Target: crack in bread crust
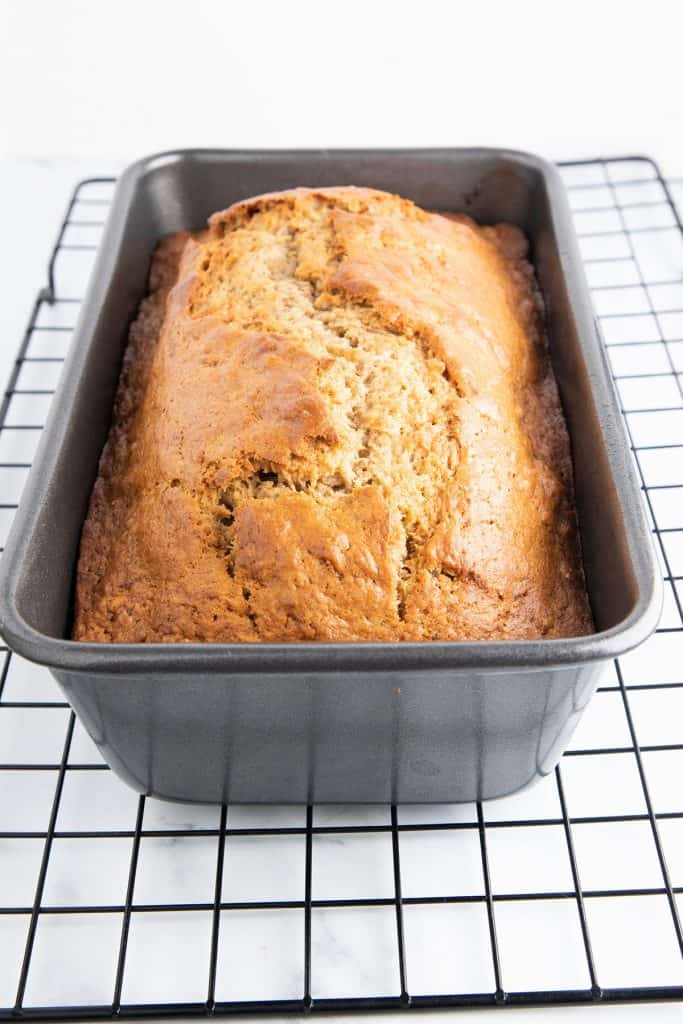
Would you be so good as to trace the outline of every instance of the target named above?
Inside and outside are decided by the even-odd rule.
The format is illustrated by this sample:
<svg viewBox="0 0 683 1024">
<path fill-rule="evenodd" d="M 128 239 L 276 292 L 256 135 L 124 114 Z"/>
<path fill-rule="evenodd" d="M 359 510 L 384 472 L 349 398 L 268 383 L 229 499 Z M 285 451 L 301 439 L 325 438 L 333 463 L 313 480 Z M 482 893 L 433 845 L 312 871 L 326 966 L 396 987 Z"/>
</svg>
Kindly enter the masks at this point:
<svg viewBox="0 0 683 1024">
<path fill-rule="evenodd" d="M 432 215 L 395 196 L 363 189 L 341 188 L 278 193 L 242 203 L 210 218 L 209 231 L 165 239 L 154 258 L 149 296 L 132 328 L 113 419 L 82 537 L 77 583 L 74 637 L 102 641 L 172 641 L 474 639 L 578 635 L 592 629 L 580 563 L 567 436 L 543 338 L 542 310 L 522 234 L 512 227 L 478 228 L 468 217 Z"/>
</svg>

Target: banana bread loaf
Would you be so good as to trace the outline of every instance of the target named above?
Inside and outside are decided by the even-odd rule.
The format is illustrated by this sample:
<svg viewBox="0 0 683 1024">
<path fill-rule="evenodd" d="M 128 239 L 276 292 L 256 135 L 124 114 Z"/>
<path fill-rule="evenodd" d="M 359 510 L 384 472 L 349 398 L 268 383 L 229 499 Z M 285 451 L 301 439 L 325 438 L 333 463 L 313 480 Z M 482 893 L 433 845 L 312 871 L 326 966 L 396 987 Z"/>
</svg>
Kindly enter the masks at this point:
<svg viewBox="0 0 683 1024">
<path fill-rule="evenodd" d="M 152 262 L 149 294 L 132 326 L 111 427 L 82 534 L 75 599 L 74 639 L 100 642 L 481 640 L 573 636 L 593 630 L 579 554 L 568 438 L 545 345 L 542 308 L 522 232 L 508 225 L 481 228 L 465 216 L 431 214 L 392 194 L 341 186 L 320 190 L 301 189 L 253 198 L 212 216 L 205 232 L 163 239 Z"/>
</svg>

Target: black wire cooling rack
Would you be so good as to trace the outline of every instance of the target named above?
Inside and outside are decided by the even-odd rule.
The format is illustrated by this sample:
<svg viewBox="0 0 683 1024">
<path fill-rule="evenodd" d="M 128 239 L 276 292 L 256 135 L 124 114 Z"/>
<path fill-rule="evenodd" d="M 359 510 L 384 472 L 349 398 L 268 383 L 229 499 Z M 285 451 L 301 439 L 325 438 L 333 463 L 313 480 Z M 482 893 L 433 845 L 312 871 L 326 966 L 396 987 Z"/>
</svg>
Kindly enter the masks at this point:
<svg viewBox="0 0 683 1024">
<path fill-rule="evenodd" d="M 560 768 L 526 793 L 478 805 L 400 807 L 203 807 L 174 805 L 135 795 L 108 770 L 47 672 L 3 650 L 0 680 L 0 1008 L 0 1018 L 64 1019 L 146 1015 L 216 1015 L 234 1012 L 507 1005 L 683 998 L 683 939 L 679 914 L 683 890 L 683 230 L 676 207 L 677 182 L 666 182 L 653 162 L 644 158 L 595 159 L 563 166 L 595 306 L 611 362 L 662 566 L 666 596 L 661 628 L 645 646 L 609 665 Z M 37 297 L 0 410 L 0 523 L 5 531 L 15 510 L 64 357 L 111 196 L 111 178 L 80 182 L 67 209 L 49 265 L 48 285 Z"/>
</svg>

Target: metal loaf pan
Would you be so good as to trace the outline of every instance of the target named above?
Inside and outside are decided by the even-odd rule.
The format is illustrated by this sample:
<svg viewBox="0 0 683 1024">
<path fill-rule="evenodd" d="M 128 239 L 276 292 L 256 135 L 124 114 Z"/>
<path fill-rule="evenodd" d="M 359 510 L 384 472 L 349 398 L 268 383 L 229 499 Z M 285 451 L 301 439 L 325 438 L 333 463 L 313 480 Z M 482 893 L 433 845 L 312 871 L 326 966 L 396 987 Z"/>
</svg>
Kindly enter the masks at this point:
<svg viewBox="0 0 683 1024">
<path fill-rule="evenodd" d="M 130 167 L 121 177 L 71 350 L 2 564 L 0 622 L 8 644 L 23 656 L 49 667 L 109 765 L 138 792 L 187 801 L 464 801 L 510 793 L 553 769 L 595 687 L 599 664 L 640 643 L 655 627 L 661 603 L 661 582 L 612 383 L 594 320 L 563 186 L 554 168 L 536 157 L 503 150 L 455 149 L 448 150 L 263 152 L 191 151 L 155 155 Z M 481 222 L 511 221 L 526 231 L 547 310 L 551 355 L 572 440 L 576 493 L 587 582 L 598 633 L 581 638 L 514 642 L 374 644 L 102 645 L 68 641 L 74 569 L 81 527 L 108 427 L 128 326 L 145 291 L 150 256 L 161 234 L 203 226 L 209 214 L 247 196 L 300 185 L 319 186 L 351 183 L 395 191 L 432 210 L 466 211 Z"/>
</svg>

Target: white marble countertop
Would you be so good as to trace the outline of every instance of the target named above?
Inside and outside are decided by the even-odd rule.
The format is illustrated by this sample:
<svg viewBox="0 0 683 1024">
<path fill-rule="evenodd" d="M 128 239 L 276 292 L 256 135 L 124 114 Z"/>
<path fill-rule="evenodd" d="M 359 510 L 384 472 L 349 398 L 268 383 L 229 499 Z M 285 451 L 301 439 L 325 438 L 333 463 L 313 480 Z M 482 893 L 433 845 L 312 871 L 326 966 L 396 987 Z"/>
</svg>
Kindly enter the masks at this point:
<svg viewBox="0 0 683 1024">
<path fill-rule="evenodd" d="M 0 162 L 0 221 L 5 227 L 5 236 L 10 242 L 0 250 L 0 280 L 3 294 L 0 300 L 0 326 L 2 330 L 0 349 L 0 377 L 6 378 L 35 294 L 45 282 L 45 270 L 51 247 L 67 200 L 76 181 L 91 175 L 115 174 L 121 166 L 121 162 L 41 160 Z M 109 851 L 100 850 L 99 856 L 111 857 L 104 884 L 101 878 L 89 875 L 86 866 L 76 881 L 68 859 L 61 870 L 58 860 L 51 865 L 45 899 L 68 904 L 77 897 L 82 886 L 91 884 L 99 888 L 96 892 L 81 894 L 86 902 L 117 902 L 125 876 L 127 853 L 120 850 L 115 839 Z M 143 858 L 137 885 L 144 887 L 139 896 L 140 900 L 171 899 L 186 899 L 190 902 L 212 898 L 210 893 L 194 892 L 192 880 L 200 876 L 181 864 L 174 867 L 164 840 L 160 840 L 161 859 L 154 865 L 152 844 L 144 850 L 149 859 L 149 871 Z M 28 992 L 29 997 L 41 984 L 57 1001 L 70 998 L 65 988 L 69 959 L 68 945 L 57 956 L 50 952 L 49 937 L 46 931 L 34 955 L 37 963 Z M 371 862 L 378 872 L 388 851 L 377 848 L 370 851 L 371 861 L 360 859 L 354 868 L 357 849 L 332 844 L 328 852 L 320 850 L 318 884 L 325 886 L 324 858 L 330 859 L 330 884 L 341 885 L 335 857 L 340 854 L 346 866 L 344 876 L 352 892 Z M 680 1004 L 600 1006 L 603 1019 L 635 1024 L 680 1020 Z M 100 825 L 128 827 L 135 808 L 135 796 L 113 779 L 98 803 L 103 815 Z M 357 989 L 359 964 L 355 962 L 359 954 L 353 924 L 330 937 L 339 959 L 330 969 L 338 981 L 348 968 L 351 989 Z M 145 813 L 162 828 L 170 827 L 176 812 L 151 800 Z M 98 755 L 81 729 L 77 727 L 74 757 L 93 761 Z M 132 970 L 127 983 L 129 1001 L 146 998 L 145 977 Z M 585 1018 L 587 1006 L 553 1009 L 553 1019 L 571 1024 Z M 295 843 L 280 881 L 287 888 L 300 866 L 301 849 Z M 77 827 L 83 807 L 77 801 L 86 797 L 67 793 L 76 803 L 61 808 L 60 815 L 65 815 L 63 828 L 68 828 L 68 813 L 75 814 L 73 827 Z M 259 976 L 249 977 L 248 964 L 240 980 L 241 990 L 254 998 L 260 984 Z M 548 1009 L 517 1009 L 514 1020 L 538 1021 L 547 1017 Z M 47 757 L 54 742 L 52 724 L 46 720 L 44 736 L 39 745 L 43 756 Z M 284 955 L 278 970 L 279 982 L 288 986 L 288 972 L 298 969 Z M 203 853 L 198 844 L 194 849 L 199 869 L 205 855 L 211 860 L 215 843 L 212 839 Z M 485 1022 L 499 1018 L 499 1010 L 483 1010 L 476 1013 L 472 1020 Z M 258 885 L 258 865 L 253 862 L 241 885 Z M 430 870 L 443 861 L 448 851 L 425 852 L 419 856 L 433 857 Z M 259 941 L 257 932 L 251 939 L 248 928 L 240 934 L 238 946 Z M 113 933 L 107 938 L 98 933 L 95 942 L 117 942 L 117 922 L 112 922 Z M 192 954 L 178 949 L 171 957 L 178 957 L 178 964 L 191 962 Z M 134 933 L 132 941 L 148 943 L 150 949 L 155 943 L 154 937 Z M 275 896 L 282 898 L 282 891 L 275 892 L 277 876 L 264 865 Z M 111 954 L 102 953 L 101 965 L 106 983 Z M 202 811 L 195 814 L 198 825 L 205 823 L 211 818 L 212 811 Z M 533 790 L 532 800 L 544 804 L 543 786 Z M 288 940 L 287 923 L 283 921 L 282 948 L 286 951 Z M 22 854 L 21 864 L 31 878 L 30 859 Z M 406 1019 L 402 1013 L 383 1014 L 383 1019 Z M 468 947 L 466 943 L 458 955 L 468 956 Z M 93 985 L 97 986 L 99 975 L 94 969 Z M 444 945 L 454 937 L 444 932 Z M 297 978 L 294 974 L 292 984 L 296 992 Z M 607 722 L 598 723 L 596 727 L 607 728 Z M 378 980 L 370 978 L 368 983 L 371 987 Z M 246 852 L 249 863 L 254 854 Z M 463 860 L 462 870 L 469 870 Z M 191 939 L 188 944 L 191 949 L 195 940 Z M 335 1020 L 343 1017 L 333 1016 L 327 1019 Z M 23 685 L 18 677 L 16 686 Z M 52 685 L 46 678 L 45 687 Z M 178 978 L 183 974 L 179 967 Z"/>
</svg>

